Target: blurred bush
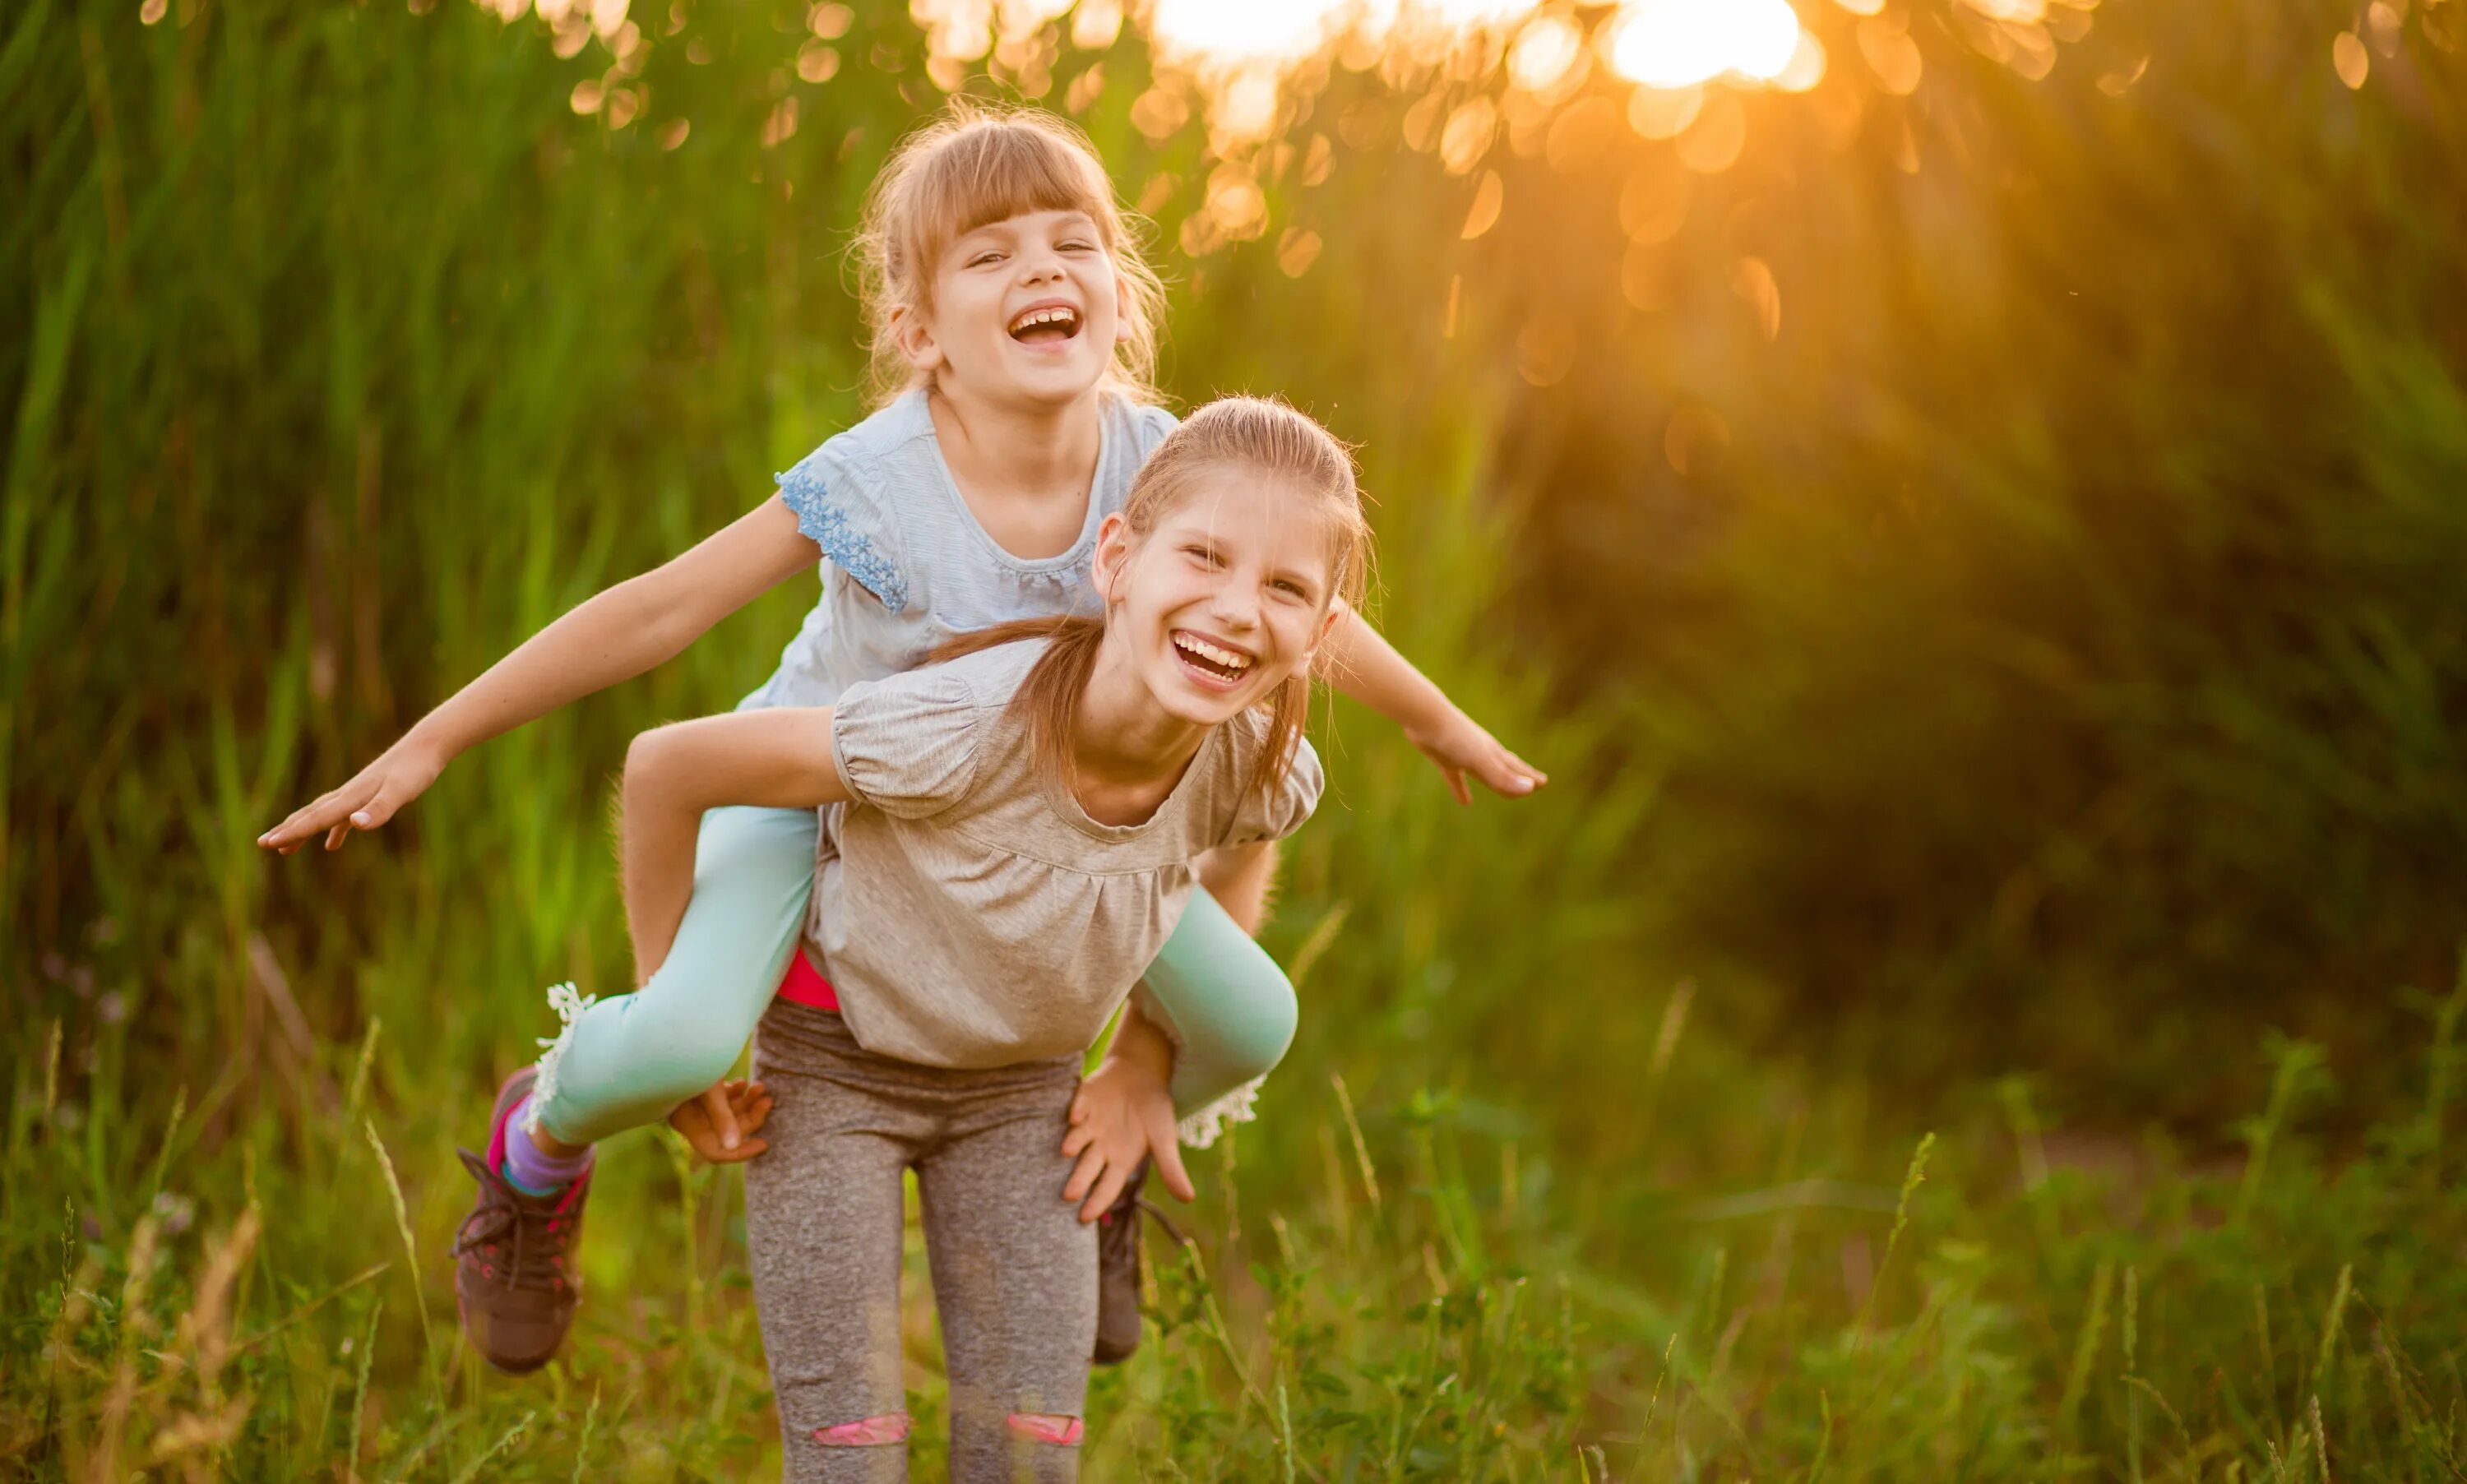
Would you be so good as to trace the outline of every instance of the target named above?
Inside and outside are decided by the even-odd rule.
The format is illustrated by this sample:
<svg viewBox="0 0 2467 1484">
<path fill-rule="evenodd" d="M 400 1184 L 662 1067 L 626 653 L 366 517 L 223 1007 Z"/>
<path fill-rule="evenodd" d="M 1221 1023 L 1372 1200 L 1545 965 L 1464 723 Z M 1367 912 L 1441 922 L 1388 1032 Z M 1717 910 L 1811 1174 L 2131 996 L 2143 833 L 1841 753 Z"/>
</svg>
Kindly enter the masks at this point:
<svg viewBox="0 0 2467 1484">
<path fill-rule="evenodd" d="M 2251 1095 L 2242 1047 L 2277 1023 L 2375 1062 L 2420 1039 L 2422 1021 L 2388 986 L 2445 982 L 2467 898 L 2467 638 L 2454 619 L 2467 538 L 2467 199 L 2459 8 L 2374 7 L 2369 81 L 2353 91 L 2334 72 L 2331 34 L 2278 7 L 2110 8 L 2045 79 L 2028 82 L 1921 15 L 1926 82 L 1907 101 L 1871 88 L 1855 129 L 1826 123 L 1842 106 L 1759 99 L 1741 160 L 1626 285 L 1668 309 L 1616 308 L 1593 235 L 1547 211 L 1504 216 L 1490 271 L 1530 284 L 1532 317 L 1575 284 L 1599 307 L 1563 313 L 1576 344 L 1566 381 L 1531 392 L 1503 445 L 1539 498 L 1526 572 L 1573 680 L 1633 697 L 1640 759 L 1668 771 L 1641 889 L 1664 897 L 1682 944 L 1769 986 L 1776 1022 L 1837 1033 L 1880 1073 L 1926 1079 L 2016 1065 L 2111 1089 L 2123 1106 L 2184 1112 Z M 1651 155 L 1559 189 L 1567 215 L 1600 214 L 1613 169 L 1655 170 Z"/>
</svg>

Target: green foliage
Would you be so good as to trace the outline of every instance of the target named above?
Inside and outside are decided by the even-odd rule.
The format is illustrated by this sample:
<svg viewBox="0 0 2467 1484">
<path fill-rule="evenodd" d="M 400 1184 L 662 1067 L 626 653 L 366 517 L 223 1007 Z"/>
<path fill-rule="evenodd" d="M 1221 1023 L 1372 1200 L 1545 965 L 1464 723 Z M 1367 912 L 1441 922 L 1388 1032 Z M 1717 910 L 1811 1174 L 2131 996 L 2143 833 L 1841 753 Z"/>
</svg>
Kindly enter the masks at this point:
<svg viewBox="0 0 2467 1484">
<path fill-rule="evenodd" d="M 1380 513 L 1387 630 L 1557 781 L 1535 801 L 1459 809 L 1392 731 L 1339 705 L 1323 723 L 1335 797 L 1292 853 L 1274 944 L 1302 986 L 1303 1035 L 1257 1122 L 1210 1161 L 1190 1255 L 1152 1245 L 1160 1335 L 1092 1399 L 1094 1478 L 2451 1477 L 2462 1465 L 2456 995 L 2357 1012 L 2453 950 L 2461 822 L 2449 569 L 2460 535 L 2456 76 L 2430 6 L 2351 98 L 2301 26 L 2117 6 L 2046 83 L 2025 86 L 1951 46 L 1947 8 L 1914 21 L 1933 80 L 1913 101 L 1859 93 L 1852 22 L 1826 12 L 1836 78 L 1817 100 L 1754 99 L 1741 164 L 1699 178 L 1625 136 L 1590 160 L 1503 144 L 1500 227 L 1460 239 L 1473 185 L 1414 146 L 1413 101 L 1342 75 L 1260 161 L 1275 227 L 1177 267 L 1173 387 L 1282 389 L 1361 441 Z M 653 720 L 722 708 L 760 678 L 808 593 L 777 594 L 656 675 L 475 753 L 386 833 L 331 857 L 260 858 L 255 833 L 529 631 L 765 496 L 769 475 L 858 413 L 856 326 L 835 253 L 883 151 L 937 97 L 905 17 L 869 6 L 810 85 L 803 6 L 645 8 L 640 118 L 574 111 L 617 56 L 463 5 L 274 7 L 258 0 L 27 0 L 0 16 L 0 809 L 8 1148 L 0 1175 L 0 1477 L 698 1478 L 756 1474 L 777 1456 L 730 1176 L 613 1144 L 596 1193 L 586 1315 L 571 1360 L 521 1383 L 476 1369 L 454 1331 L 443 1254 L 465 1194 L 449 1151 L 543 1024 L 540 984 L 627 982 L 600 810 L 625 737 Z M 1126 36 L 1082 118 L 1176 241 L 1212 169 L 1193 127 L 1152 140 L 1131 124 L 1147 63 Z M 1686 224 L 1632 264 L 1617 203 L 1635 180 L 1688 197 Z M 2223 1034 L 2221 1004 L 2245 996 L 2312 1039 Z M 1777 337 L 1731 288 L 1743 255 L 1780 284 Z M 2176 1135 L 2118 1135 L 2120 1096 L 2177 1113 Z M 916 1315 L 911 1349 L 934 1416 L 931 1325 Z M 2146 51 L 2151 72 L 2117 99 L 2095 86 Z M 1849 94 L 1866 122 L 1846 136 L 1816 121 Z M 1324 244 L 1297 280 L 1288 230 Z"/>
<path fill-rule="evenodd" d="M 2328 60 L 2335 15 L 2278 8 L 2105 5 L 2046 79 L 2028 84 L 1958 39 L 1965 6 L 1911 20 L 1928 73 L 1917 96 L 1754 100 L 1749 146 L 1735 169 L 1696 184 L 1686 226 L 1616 268 L 1669 302 L 1650 314 L 1621 304 L 1596 217 L 1623 180 L 1670 191 L 1650 149 L 1615 151 L 1565 189 L 1525 166 L 1481 277 L 1529 284 L 1514 313 L 1566 323 L 1576 369 L 1517 426 L 1541 516 L 1529 590 L 1593 676 L 1630 694 L 1668 793 L 1644 869 L 1709 983 L 1759 993 L 1775 1034 L 1803 1045 L 1819 1025 L 1847 1067 L 1933 1086 L 2009 1065 L 2055 1070 L 2139 1112 L 2214 1122 L 2256 1093 L 2249 1078 L 2184 1074 L 2275 1024 L 2320 1041 L 2348 1068 L 2404 1053 L 2415 1026 L 2388 987 L 2440 974 L 2455 949 L 2467 855 L 2467 654 L 2452 618 L 2467 516 L 2467 319 L 2459 314 L 2467 117 L 2456 8 L 2400 6 L 2364 90 L 2343 88 Z M 1753 258 L 1778 286 L 1778 333 L 1764 345 L 1739 265 Z M 1860 48 L 1846 20 L 1831 41 L 1838 71 Z"/>
</svg>

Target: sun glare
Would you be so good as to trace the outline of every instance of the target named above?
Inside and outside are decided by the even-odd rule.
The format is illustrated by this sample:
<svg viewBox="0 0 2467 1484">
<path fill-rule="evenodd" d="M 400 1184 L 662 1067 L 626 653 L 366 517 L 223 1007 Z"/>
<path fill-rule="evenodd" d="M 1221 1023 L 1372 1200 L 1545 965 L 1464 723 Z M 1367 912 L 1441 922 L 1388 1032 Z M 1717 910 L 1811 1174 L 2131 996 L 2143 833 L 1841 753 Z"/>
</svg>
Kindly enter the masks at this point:
<svg viewBox="0 0 2467 1484">
<path fill-rule="evenodd" d="M 1223 0 L 1158 0 L 1147 20 L 1151 38 L 1160 52 L 1178 60 L 1238 68 L 1250 63 L 1298 60 L 1315 54 L 1335 33 L 1343 7 L 1328 0 L 1245 0 L 1232 5 Z"/>
<path fill-rule="evenodd" d="M 1394 39 L 1396 35 L 1513 27 L 1537 9 L 1536 0 L 1157 0 L 1147 21 L 1158 49 L 1182 63 L 1222 73 L 1301 60 L 1342 34 L 1356 33 Z M 1605 53 L 1618 72 L 1649 87 L 1688 87 L 1726 77 L 1761 82 L 1782 77 L 1800 49 L 1801 30 L 1788 0 L 1625 0 L 1604 29 Z M 1982 0 L 1987 5 L 2019 11 L 2040 0 Z"/>
<path fill-rule="evenodd" d="M 1729 76 L 1762 81 L 1778 78 L 1790 67 L 1801 36 L 1797 16 L 1785 0 L 1640 0 L 1625 7 L 1608 31 L 1607 53 L 1613 67 L 1623 76 L 1652 88 L 1684 88 Z"/>
</svg>

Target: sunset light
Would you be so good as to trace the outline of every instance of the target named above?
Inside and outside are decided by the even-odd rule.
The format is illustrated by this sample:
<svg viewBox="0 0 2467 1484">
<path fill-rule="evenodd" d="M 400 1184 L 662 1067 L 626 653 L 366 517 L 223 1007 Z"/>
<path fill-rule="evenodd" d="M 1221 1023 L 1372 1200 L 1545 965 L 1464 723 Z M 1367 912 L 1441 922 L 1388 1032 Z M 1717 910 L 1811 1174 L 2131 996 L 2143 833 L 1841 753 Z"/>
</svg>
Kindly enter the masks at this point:
<svg viewBox="0 0 2467 1484">
<path fill-rule="evenodd" d="M 1777 79 L 1789 67 L 1799 41 L 1799 20 L 1785 0 L 1640 0 L 1623 8 L 1607 32 L 1607 52 L 1614 68 L 1628 79 L 1656 88 L 1686 87 L 1731 75 L 1759 81 Z"/>
<path fill-rule="evenodd" d="M 1352 10 L 1329 0 L 1248 0 L 1229 5 L 1222 0 L 1158 0 L 1147 20 L 1150 37 L 1161 53 L 1187 62 L 1206 62 L 1227 67 L 1297 60 L 1316 53 L 1339 28 L 1340 12 Z"/>
</svg>

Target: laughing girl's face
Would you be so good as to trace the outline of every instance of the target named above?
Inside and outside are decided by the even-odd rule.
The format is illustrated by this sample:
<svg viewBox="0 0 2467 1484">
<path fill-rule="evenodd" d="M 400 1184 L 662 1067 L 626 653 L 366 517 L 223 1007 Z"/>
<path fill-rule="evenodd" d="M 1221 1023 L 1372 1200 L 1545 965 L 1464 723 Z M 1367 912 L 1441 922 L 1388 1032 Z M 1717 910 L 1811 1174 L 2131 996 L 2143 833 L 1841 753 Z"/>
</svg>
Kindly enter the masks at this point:
<svg viewBox="0 0 2467 1484">
<path fill-rule="evenodd" d="M 1143 540 L 1134 540 L 1119 515 L 1110 516 L 1100 533 L 1097 573 L 1143 686 L 1177 720 L 1211 727 L 1267 700 L 1287 679 L 1306 667 L 1333 619 L 1333 545 L 1325 513 L 1309 494 L 1246 468 L 1231 466 L 1193 474 L 1190 486 Z"/>
<path fill-rule="evenodd" d="M 937 262 L 932 313 L 903 315 L 897 329 L 912 363 L 950 390 L 1002 404 L 1051 407 L 1083 396 L 1095 387 L 1113 359 L 1120 329 L 1117 272 L 1096 221 L 1082 211 L 1040 211 L 980 226 L 954 237 Z"/>
</svg>

